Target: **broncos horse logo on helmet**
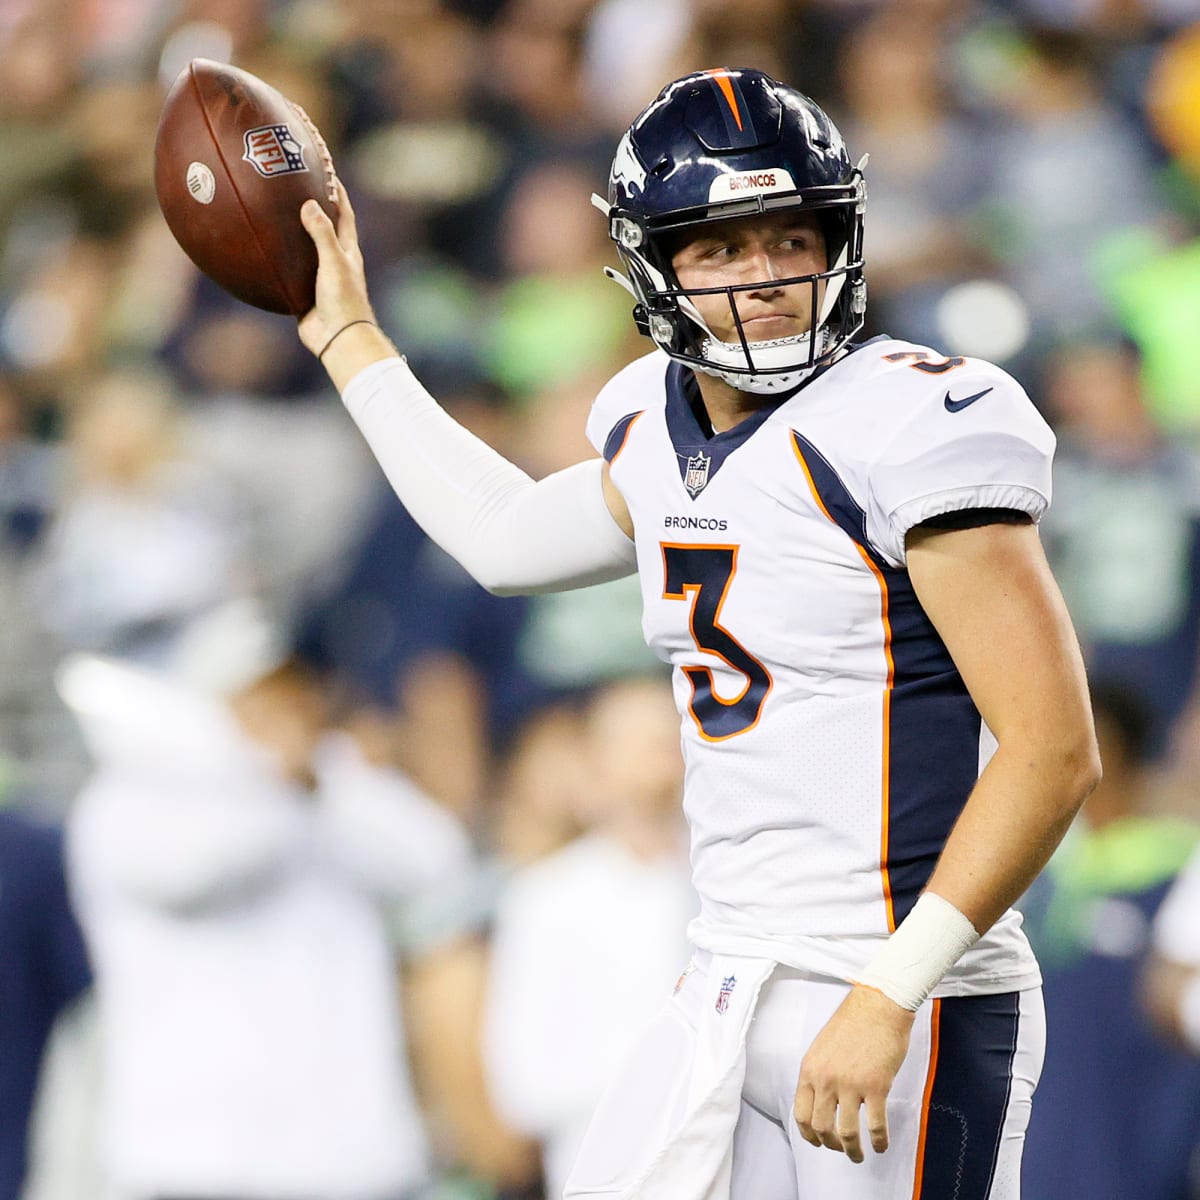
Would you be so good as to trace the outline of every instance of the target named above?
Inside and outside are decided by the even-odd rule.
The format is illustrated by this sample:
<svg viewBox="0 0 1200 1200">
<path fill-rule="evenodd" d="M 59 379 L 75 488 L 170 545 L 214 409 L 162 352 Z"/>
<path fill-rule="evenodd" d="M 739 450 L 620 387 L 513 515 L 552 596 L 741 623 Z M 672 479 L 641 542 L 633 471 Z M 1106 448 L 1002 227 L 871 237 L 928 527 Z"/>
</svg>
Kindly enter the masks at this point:
<svg viewBox="0 0 1200 1200">
<path fill-rule="evenodd" d="M 668 84 L 624 134 L 613 159 L 608 199 L 592 198 L 609 219 L 609 231 L 628 277 L 607 271 L 635 297 L 634 317 L 640 329 L 671 357 L 749 392 L 783 393 L 797 386 L 816 368 L 841 350 L 863 325 L 866 301 L 862 251 L 866 191 L 861 166 L 852 164 L 841 135 L 825 113 L 811 99 L 757 70 L 743 68 L 695 72 Z M 735 294 L 762 286 L 760 282 L 688 291 L 680 286 L 671 264 L 671 249 L 688 230 L 717 220 L 788 211 L 816 212 L 827 247 L 827 268 L 823 273 L 773 281 L 775 286 L 808 286 L 812 293 L 812 325 L 806 333 L 755 343 L 747 339 L 736 311 Z M 726 293 L 740 341 L 723 343 L 712 334 L 689 297 L 703 293 Z"/>
</svg>

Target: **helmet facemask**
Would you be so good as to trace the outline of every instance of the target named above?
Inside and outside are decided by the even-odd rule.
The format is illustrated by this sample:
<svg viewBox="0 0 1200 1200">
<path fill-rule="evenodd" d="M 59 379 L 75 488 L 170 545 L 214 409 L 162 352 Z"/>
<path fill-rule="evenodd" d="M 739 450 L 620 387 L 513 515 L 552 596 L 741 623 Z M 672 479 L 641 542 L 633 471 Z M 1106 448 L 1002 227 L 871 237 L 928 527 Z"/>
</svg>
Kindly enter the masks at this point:
<svg viewBox="0 0 1200 1200">
<path fill-rule="evenodd" d="M 862 277 L 862 222 L 866 190 L 858 168 L 847 185 L 710 206 L 646 221 L 604 203 L 619 256 L 628 273 L 628 281 L 615 275 L 637 299 L 634 315 L 640 329 L 673 358 L 744 391 L 776 395 L 792 390 L 843 348 L 864 324 L 865 284 Z M 827 268 L 822 273 L 704 288 L 681 288 L 672 263 L 673 250 L 687 240 L 688 231 L 720 221 L 775 212 L 817 213 L 826 244 Z M 737 294 L 760 290 L 768 284 L 773 288 L 808 287 L 813 321 L 804 333 L 761 341 L 748 339 L 737 309 Z M 691 297 L 724 294 L 738 341 L 723 342 L 709 328 Z"/>
</svg>

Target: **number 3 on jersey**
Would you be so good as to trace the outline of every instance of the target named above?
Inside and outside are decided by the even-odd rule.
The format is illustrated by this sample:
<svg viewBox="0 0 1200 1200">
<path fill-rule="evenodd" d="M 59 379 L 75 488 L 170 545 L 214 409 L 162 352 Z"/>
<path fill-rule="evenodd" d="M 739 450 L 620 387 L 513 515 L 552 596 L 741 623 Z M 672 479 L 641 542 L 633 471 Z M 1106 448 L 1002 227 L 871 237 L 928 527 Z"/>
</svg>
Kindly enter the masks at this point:
<svg viewBox="0 0 1200 1200">
<path fill-rule="evenodd" d="M 726 700 L 715 694 L 712 671 L 708 667 L 694 666 L 681 668 L 693 687 L 689 708 L 702 736 L 709 741 L 725 740 L 752 729 L 759 719 L 764 701 L 773 683 L 767 668 L 719 624 L 720 611 L 737 566 L 738 546 L 661 544 L 664 562 L 664 600 L 691 600 L 690 629 L 695 645 L 702 651 L 715 655 L 745 677 L 745 685 L 736 697 Z"/>
</svg>

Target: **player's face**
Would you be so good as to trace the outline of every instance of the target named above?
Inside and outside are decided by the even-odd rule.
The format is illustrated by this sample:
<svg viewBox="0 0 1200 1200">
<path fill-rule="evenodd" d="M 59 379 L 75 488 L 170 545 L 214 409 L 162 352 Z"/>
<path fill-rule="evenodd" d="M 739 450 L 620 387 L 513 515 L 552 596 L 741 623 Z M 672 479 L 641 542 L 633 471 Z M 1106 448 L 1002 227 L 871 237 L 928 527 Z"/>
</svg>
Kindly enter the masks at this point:
<svg viewBox="0 0 1200 1200">
<path fill-rule="evenodd" d="M 714 222 L 698 227 L 691 239 L 674 253 L 671 261 L 682 289 L 760 284 L 733 294 L 746 339 L 753 343 L 808 333 L 811 325 L 813 297 L 809 284 L 781 287 L 774 281 L 819 273 L 827 269 L 825 241 L 814 213 L 779 213 Z M 690 297 L 710 330 L 719 340 L 735 344 L 739 340 L 727 293 Z M 824 295 L 825 281 L 819 282 L 818 299 Z"/>
</svg>

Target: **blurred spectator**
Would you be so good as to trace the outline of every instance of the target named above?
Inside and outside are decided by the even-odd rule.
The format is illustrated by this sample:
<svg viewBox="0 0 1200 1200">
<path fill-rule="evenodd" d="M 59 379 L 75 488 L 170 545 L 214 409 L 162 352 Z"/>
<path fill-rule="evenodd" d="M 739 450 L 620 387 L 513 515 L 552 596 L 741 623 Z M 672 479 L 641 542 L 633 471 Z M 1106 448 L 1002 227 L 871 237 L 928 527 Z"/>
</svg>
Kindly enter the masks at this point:
<svg viewBox="0 0 1200 1200">
<path fill-rule="evenodd" d="M 1107 241 L 1099 260 L 1104 286 L 1117 315 L 1142 352 L 1148 402 L 1165 428 L 1191 435 L 1200 424 L 1200 396 L 1193 364 L 1193 334 L 1200 319 L 1200 168 L 1200 24 L 1193 23 L 1159 46 L 1143 47 L 1141 70 L 1131 100 L 1156 148 L 1166 160 L 1158 174 L 1163 193 L 1173 201 L 1176 215 L 1167 229 L 1133 231 Z M 1196 18 L 1195 6 L 1182 0 Z"/>
<path fill-rule="evenodd" d="M 0 68 L 6 81 L 0 103 L 0 158 L 5 168 L 0 174 L 0 237 L 8 237 L 15 211 L 35 198 L 45 201 L 48 191 L 55 190 L 72 171 L 75 145 L 66 119 L 77 81 L 78 68 L 58 21 L 61 14 L 45 4 L 27 0 L 23 12 L 21 0 L 0 7 L 4 24 L 0 29 Z"/>
<path fill-rule="evenodd" d="M 591 761 L 585 750 L 583 722 L 576 703 L 562 701 L 525 716 L 493 773 L 494 789 L 475 822 L 489 853 L 486 868 L 460 890 L 460 936 L 420 956 L 407 973 L 406 997 L 412 1024 L 414 1065 L 434 1133 L 447 1161 L 457 1164 L 472 1179 L 494 1188 L 498 1197 L 538 1200 L 555 1194 L 544 1190 L 537 1143 L 513 1128 L 497 1111 L 486 1073 L 484 1036 L 490 977 L 490 942 L 498 892 L 512 872 L 554 854 L 580 832 L 580 798 L 587 788 Z"/>
<path fill-rule="evenodd" d="M 492 376 L 518 397 L 586 374 L 621 366 L 644 348 L 634 340 L 629 296 L 601 274 L 611 247 L 605 225 L 589 202 L 590 192 L 603 189 L 604 177 L 567 161 L 531 167 L 516 184 L 503 211 L 501 231 L 505 265 L 511 280 L 499 289 L 486 362 Z"/>
<path fill-rule="evenodd" d="M 639 112 L 637 97 L 654 94 L 664 81 L 682 75 L 687 68 L 680 65 L 682 52 L 693 25 L 695 5 L 691 0 L 659 0 L 651 7 L 638 0 L 599 0 L 590 8 L 584 44 L 584 88 L 590 106 L 604 126 L 618 138 Z"/>
<path fill-rule="evenodd" d="M 465 920 L 460 937 L 420 957 L 408 974 L 407 998 L 412 1018 L 414 1061 L 433 1128 L 452 1162 L 457 1162 L 475 1179 L 495 1188 L 498 1196 L 541 1200 L 556 1193 L 544 1190 L 536 1143 L 498 1112 L 486 1071 L 485 1038 L 497 893 L 511 873 L 554 854 L 580 832 L 580 798 L 588 786 L 591 758 L 585 751 L 583 720 L 575 703 L 559 701 L 524 717 L 490 776 L 494 787 L 475 822 L 489 853 L 486 869 L 459 896 L 465 912 L 473 908 L 477 917 L 473 929 Z"/>
<path fill-rule="evenodd" d="M 340 409 L 318 392 L 289 390 L 288 364 L 273 358 L 283 336 L 295 339 L 278 317 L 228 305 L 195 324 L 188 354 L 208 366 L 192 374 L 193 388 L 186 396 L 179 437 L 187 457 L 228 488 L 236 505 L 237 529 L 245 561 L 252 564 L 253 588 L 282 622 L 292 626 L 315 597 L 332 587 L 362 534 L 377 481 L 367 449 Z"/>
<path fill-rule="evenodd" d="M 1049 363 L 1044 394 L 1060 439 L 1055 465 L 1055 500 L 1043 524 L 1048 554 L 1095 676 L 1117 681 L 1134 692 L 1151 715 L 1150 750 L 1160 758 L 1197 685 L 1197 663 L 1200 658 L 1200 464 L 1187 446 L 1162 434 L 1143 403 L 1136 352 L 1124 344 L 1083 342 L 1065 346 Z"/>
<path fill-rule="evenodd" d="M 1196 851 L 1174 884 L 1156 916 L 1153 929 L 1153 947 L 1143 978 L 1145 1009 L 1160 1035 L 1190 1057 L 1194 1069 L 1200 1069 L 1200 887 L 1200 851 Z M 1193 1125 L 1188 1127 L 1189 1140 L 1178 1147 L 1178 1153 L 1191 1153 L 1190 1189 L 1185 1194 L 1190 1197 L 1200 1194 L 1200 1136 Z M 1188 1102 L 1187 1094 L 1173 1093 L 1166 1102 L 1167 1109 L 1159 1115 L 1165 1121 L 1185 1110 Z M 1194 1112 L 1199 1102 L 1192 1095 L 1191 1105 Z"/>
<path fill-rule="evenodd" d="M 686 960 L 686 925 L 698 905 L 690 885 L 680 804 L 682 778 L 677 713 L 665 678 L 608 683 L 591 702 L 585 715 L 581 787 L 574 801 L 585 833 L 561 849 L 518 870 L 502 890 L 494 928 L 484 1037 L 489 1086 L 500 1110 L 514 1126 L 541 1141 L 548 1196 L 559 1196 L 598 1097 L 635 1032 L 654 1015 Z"/>
<path fill-rule="evenodd" d="M 29 1122 L 44 1050 L 56 1018 L 90 985 L 90 970 L 83 940 L 68 900 L 61 831 L 35 822 L 17 812 L 0 809 L 0 1004 L 3 1010 L 0 1038 L 0 1200 L 19 1200 L 26 1171 Z"/>
<path fill-rule="evenodd" d="M 37 585 L 46 622 L 68 647 L 160 662 L 186 625 L 210 608 L 249 589 L 251 581 L 242 545 L 243 532 L 231 492 L 222 480 L 180 455 L 177 439 L 178 412 L 169 379 L 149 371 L 116 370 L 93 383 L 71 412 L 67 448 L 74 477 L 55 520 L 48 532 Z"/>
<path fill-rule="evenodd" d="M 854 156 L 869 155 L 870 204 L 865 236 L 872 294 L 873 327 L 922 344 L 942 345 L 946 337 L 937 320 L 937 305 L 947 288 L 989 265 L 985 256 L 971 238 L 969 221 L 985 192 L 987 141 L 981 140 L 978 125 L 951 109 L 947 97 L 950 74 L 946 28 L 933 20 L 884 8 L 850 30 L 841 48 L 840 81 L 849 112 L 841 127 Z M 953 351 L 969 350 L 954 344 Z"/>
<path fill-rule="evenodd" d="M 525 607 L 489 596 L 420 531 L 389 490 L 379 493 L 376 512 L 346 574 L 303 623 L 302 638 L 308 655 L 335 668 L 381 705 L 399 705 L 406 727 L 405 751 L 412 770 L 422 784 L 461 815 L 470 815 L 483 797 L 494 734 L 512 721 L 511 697 L 504 697 L 497 684 L 508 674 L 514 636 Z M 503 704 L 506 712 L 489 711 Z"/>
<path fill-rule="evenodd" d="M 1157 419 L 1170 431 L 1191 438 L 1200 427 L 1200 388 L 1192 360 L 1194 331 L 1200 324 L 1200 237 L 1176 245 L 1166 238 L 1148 237 L 1135 233 L 1109 246 L 1103 258 L 1105 284 L 1115 311 L 1144 356 L 1147 399 Z M 1200 203 L 1200 189 L 1194 202 Z"/>
<path fill-rule="evenodd" d="M 654 669 L 658 661 L 646 645 L 641 632 L 642 599 L 636 576 L 582 589 L 526 597 L 527 612 L 516 643 L 516 684 L 541 701 L 585 690 L 610 679 Z M 587 416 L 600 382 L 591 372 L 582 371 L 568 379 L 542 388 L 525 400 L 515 415 L 515 436 L 521 451 L 517 459 L 533 477 L 538 478 L 594 456 L 584 434 Z"/>
<path fill-rule="evenodd" d="M 545 597 L 498 597 L 489 595 L 419 530 L 388 488 L 383 488 L 365 535 L 353 550 L 342 578 L 314 603 L 301 628 L 306 653 L 348 675 L 379 703 L 399 703 L 405 718 L 410 770 L 433 792 L 463 815 L 485 800 L 492 755 L 503 752 L 528 715 L 555 699 L 582 691 L 607 678 L 656 665 L 640 634 L 641 597 L 634 579 Z M 589 372 L 536 392 L 519 406 L 508 405 L 504 391 L 464 370 L 442 376 L 445 386 L 437 391 L 456 418 L 492 444 L 504 445 L 536 477 L 582 460 L 592 453 L 581 432 L 596 386 Z M 445 738 L 446 728 L 456 729 L 455 739 Z"/>
<path fill-rule="evenodd" d="M 53 520 L 60 502 L 62 462 L 58 451 L 33 437 L 26 403 L 8 378 L 0 373 L 0 791 L 5 775 L 16 775 L 33 804 L 60 817 L 82 779 L 85 766 L 84 751 L 73 724 L 53 688 L 50 675 L 62 649 L 40 613 L 32 583 L 46 530 Z"/>
<path fill-rule="evenodd" d="M 354 194 L 364 196 L 364 220 L 381 238 L 382 262 L 431 243 L 435 251 L 456 257 L 455 234 L 473 232 L 463 226 L 463 212 L 492 185 L 506 162 L 506 146 L 490 138 L 485 115 L 476 111 L 473 102 L 482 62 L 482 32 L 476 23 L 443 5 L 422 2 L 380 5 L 370 0 L 356 0 L 348 6 L 346 25 L 333 56 L 331 77 L 343 110 L 347 148 L 338 161 L 359 186 Z"/>
<path fill-rule="evenodd" d="M 493 747 L 506 742 L 529 705 L 526 696 L 513 684 L 515 643 L 527 610 L 526 599 L 492 597 L 418 528 L 371 463 L 362 472 L 376 485 L 367 518 L 352 539 L 343 531 L 346 553 L 338 577 L 315 597 L 300 622 L 299 640 L 306 655 L 350 680 L 377 704 L 400 708 L 405 731 L 403 742 L 406 766 L 423 786 L 461 815 L 472 814 L 484 798 Z M 501 391 L 468 370 L 442 375 L 445 402 L 457 419 L 489 440 L 508 441 L 511 422 Z M 340 428 L 366 452 L 358 434 L 339 411 Z"/>
<path fill-rule="evenodd" d="M 584 722 L 579 709 L 579 696 L 550 702 L 526 717 L 498 769 L 497 801 L 487 828 L 489 846 L 504 873 L 540 861 L 574 840 L 582 830 L 581 798 L 588 786 L 589 758 L 586 752 Z"/>
<path fill-rule="evenodd" d="M 545 1200 L 535 1144 L 515 1132 L 497 1113 L 486 1087 L 480 1034 L 486 989 L 488 952 L 485 936 L 476 931 L 439 944 L 413 959 L 405 974 L 406 1015 L 411 1029 L 413 1067 L 439 1161 L 443 1164 L 441 1188 L 435 1193 L 436 1200 L 480 1197 L 489 1200 Z"/>
<path fill-rule="evenodd" d="M 506 112 L 519 144 L 535 152 L 532 161 L 541 161 L 536 151 L 563 156 L 587 146 L 597 149 L 600 132 L 591 119 L 584 88 L 583 51 L 587 17 L 592 6 L 591 0 L 508 0 L 491 29 L 488 86 L 494 103 Z"/>
<path fill-rule="evenodd" d="M 843 28 L 836 22 L 826 29 L 818 5 L 798 5 L 789 0 L 690 0 L 693 16 L 692 31 L 681 57 L 679 71 L 711 69 L 714 65 L 756 67 L 792 84 L 821 103 L 832 96 L 834 89 L 833 58 Z M 659 88 L 669 75 L 656 81 Z"/>
<path fill-rule="evenodd" d="M 1031 309 L 1033 327 L 1045 347 L 1067 338 L 1113 331 L 1117 323 L 1099 285 L 1096 258 L 1100 242 L 1125 228 L 1162 226 L 1166 209 L 1153 184 L 1154 162 L 1147 144 L 1102 93 L 1097 66 L 1099 47 L 1075 33 L 1033 30 L 1020 37 L 992 98 L 1002 122 L 988 138 L 989 172 L 985 182 L 990 241 L 1003 266 L 1004 276 Z"/>
<path fill-rule="evenodd" d="M 1191 360 L 1191 334 L 1200 319 L 1200 171 L 1196 154 L 1194 125 L 1197 106 L 1192 92 L 1193 66 L 1199 44 L 1197 26 L 1163 47 L 1149 67 L 1149 77 L 1135 97 L 1147 107 L 1138 110 L 1159 152 L 1166 158 L 1157 176 L 1161 189 L 1174 205 L 1174 220 L 1164 228 L 1134 229 L 1107 239 L 1096 259 L 1107 296 L 1123 327 L 1136 340 L 1144 356 L 1148 398 L 1160 420 L 1169 428 L 1191 434 L 1200 422 L 1200 397 Z"/>
<path fill-rule="evenodd" d="M 1163 45 L 1156 56 L 1146 90 L 1145 106 L 1153 128 L 1165 148 L 1175 156 L 1194 181 L 1200 182 L 1200 25 L 1191 25 L 1183 28 Z"/>
<path fill-rule="evenodd" d="M 1149 948 L 1151 921 L 1200 835 L 1199 825 L 1149 812 L 1146 776 L 1150 716 L 1134 694 L 1116 685 L 1094 684 L 1092 695 L 1105 778 L 1086 802 L 1077 823 L 1023 903 L 1027 930 L 1042 965 L 1048 1034 L 1046 1058 L 1035 1099 L 1037 1117 L 1027 1133 L 1022 1169 L 1024 1187 L 1029 1196 L 1071 1200 L 1180 1200 L 1186 1196 L 1192 1149 L 1200 1139 L 1200 1062 L 1190 1061 L 1158 1037 L 1141 1010 L 1139 980 Z"/>
<path fill-rule="evenodd" d="M 233 688 L 227 706 L 172 679 L 86 656 L 64 670 L 62 688 L 83 722 L 98 766 L 69 821 L 72 883 L 95 962 L 105 1068 L 101 1147 L 112 1195 L 130 1200 L 327 1197 L 331 1200 L 390 1200 L 408 1197 L 429 1177 L 426 1139 L 407 1073 L 387 917 L 392 906 L 470 867 L 468 844 L 458 824 L 393 771 L 369 764 L 353 740 L 331 729 L 322 685 L 294 661 L 238 681 L 247 664 L 231 661 L 222 685 Z M 210 660 L 196 665 L 218 681 Z"/>
<path fill-rule="evenodd" d="M 1178 878 L 1157 915 L 1153 931 L 1153 953 L 1145 974 L 1145 997 L 1148 1011 L 1160 1033 L 1193 1056 L 1200 1056 L 1200 938 L 1197 933 L 1200 928 L 1200 851 L 1196 851 Z"/>
</svg>

